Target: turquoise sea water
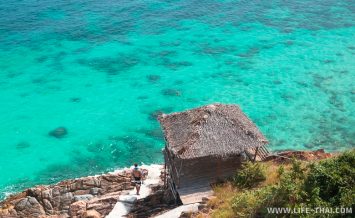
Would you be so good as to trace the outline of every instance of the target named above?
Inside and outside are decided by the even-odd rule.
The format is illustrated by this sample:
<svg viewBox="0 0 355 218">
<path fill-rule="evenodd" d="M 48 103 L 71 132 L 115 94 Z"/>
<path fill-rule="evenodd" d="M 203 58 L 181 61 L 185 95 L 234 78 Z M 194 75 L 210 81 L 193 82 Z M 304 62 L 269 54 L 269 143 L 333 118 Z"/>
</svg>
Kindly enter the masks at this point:
<svg viewBox="0 0 355 218">
<path fill-rule="evenodd" d="M 134 162 L 154 163 L 162 161 L 161 149 L 164 143 L 155 115 L 162 111 L 168 113 L 216 102 L 239 104 L 259 127 L 269 140 L 271 150 L 324 148 L 329 151 L 338 151 L 354 147 L 355 131 L 355 60 L 355 2 L 351 0 L 279 0 L 275 1 L 245 0 L 160 0 L 122 0 L 112 1 L 84 0 L 69 1 L 49 0 L 9 0 L 0 3 L 0 198 L 11 192 L 36 184 L 51 183 L 67 178 L 99 173 L 130 165 Z M 60 139 L 48 136 L 48 132 L 61 125 L 68 129 L 68 136 Z"/>
</svg>

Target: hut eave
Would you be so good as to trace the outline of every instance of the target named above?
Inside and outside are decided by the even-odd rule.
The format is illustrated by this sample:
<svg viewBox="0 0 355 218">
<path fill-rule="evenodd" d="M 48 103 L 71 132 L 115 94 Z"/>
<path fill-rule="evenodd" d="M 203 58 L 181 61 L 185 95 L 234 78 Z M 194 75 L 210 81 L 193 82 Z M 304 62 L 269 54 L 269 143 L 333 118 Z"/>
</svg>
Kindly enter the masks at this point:
<svg viewBox="0 0 355 218">
<path fill-rule="evenodd" d="M 176 156 L 183 159 L 192 159 L 207 156 L 211 156 L 224 158 L 242 153 L 246 149 L 259 147 L 268 143 L 267 139 L 265 138 L 255 125 L 241 110 L 237 105 L 219 104 L 213 104 L 186 111 L 169 114 L 164 114 L 158 117 L 164 132 L 167 143 L 167 147 Z"/>
</svg>

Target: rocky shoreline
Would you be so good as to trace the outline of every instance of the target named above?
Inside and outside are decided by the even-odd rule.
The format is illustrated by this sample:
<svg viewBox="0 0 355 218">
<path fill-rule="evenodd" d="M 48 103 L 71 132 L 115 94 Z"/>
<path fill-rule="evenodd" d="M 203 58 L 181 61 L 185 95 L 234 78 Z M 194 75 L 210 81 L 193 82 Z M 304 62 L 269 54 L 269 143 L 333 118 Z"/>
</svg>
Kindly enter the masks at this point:
<svg viewBox="0 0 355 218">
<path fill-rule="evenodd" d="M 75 179 L 67 180 L 58 183 L 58 184 L 46 186 L 37 186 L 33 188 L 29 188 L 22 192 L 11 196 L 4 201 L 0 203 L 0 217 L 75 217 L 98 217 L 107 215 L 112 209 L 116 202 L 119 195 L 123 192 L 132 189 L 133 187 L 131 183 L 129 174 L 125 171 L 123 171 L 115 174 L 111 173 L 98 176 L 93 176 Z"/>
<path fill-rule="evenodd" d="M 35 217 L 46 218 L 66 218 L 64 217 L 96 218 L 105 217 L 112 211 L 120 196 L 129 194 L 134 187 L 131 182 L 130 170 L 123 170 L 117 172 L 105 174 L 97 176 L 91 176 L 75 179 L 65 180 L 53 185 L 43 186 L 38 186 L 24 190 L 23 192 L 12 195 L 0 203 L 0 218 L 18 217 L 29 218 Z M 132 213 L 127 216 L 134 217 L 157 213 L 165 209 L 171 207 L 167 204 L 169 196 L 164 191 L 162 182 L 160 182 L 152 188 L 153 193 L 146 198 L 137 200 L 139 206 L 132 208 Z M 155 206 L 153 211 L 149 211 L 151 205 Z"/>
<path fill-rule="evenodd" d="M 98 218 L 107 216 L 114 208 L 120 196 L 129 195 L 134 187 L 131 181 L 130 170 L 123 170 L 112 173 L 109 173 L 97 176 L 91 176 L 75 179 L 65 180 L 53 185 L 46 186 L 42 185 L 27 189 L 20 193 L 12 195 L 0 203 L 0 218 L 20 217 L 27 218 L 37 217 L 42 218 L 64 218 L 68 217 L 87 218 Z M 164 173 L 162 169 L 159 182 L 150 186 L 152 192 L 140 199 L 135 198 L 132 202 L 132 207 L 126 217 L 151 217 L 178 206 L 173 200 L 169 192 L 165 190 L 162 178 Z M 285 162 L 293 158 L 308 161 L 312 161 L 331 157 L 333 155 L 325 152 L 321 149 L 316 151 L 285 151 L 269 157 L 267 161 Z"/>
</svg>

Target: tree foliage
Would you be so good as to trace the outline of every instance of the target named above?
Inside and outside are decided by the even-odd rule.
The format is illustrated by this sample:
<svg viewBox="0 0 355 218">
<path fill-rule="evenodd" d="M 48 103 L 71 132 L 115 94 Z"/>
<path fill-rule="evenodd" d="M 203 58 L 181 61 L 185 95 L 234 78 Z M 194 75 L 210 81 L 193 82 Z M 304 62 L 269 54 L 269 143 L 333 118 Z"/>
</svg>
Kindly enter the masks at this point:
<svg viewBox="0 0 355 218">
<path fill-rule="evenodd" d="M 247 190 L 237 193 L 232 202 L 232 207 L 236 216 L 241 217 L 253 217 L 257 216 L 266 217 L 272 214 L 267 214 L 266 207 L 272 207 L 302 208 L 333 207 L 345 207 L 354 209 L 355 195 L 355 150 L 344 153 L 340 156 L 309 164 L 303 164 L 295 159 L 292 163 L 291 168 L 286 170 L 282 165 L 278 168 L 279 179 L 276 184 L 255 188 L 262 181 L 266 179 L 262 177 L 263 166 L 257 165 L 253 163 L 248 163 L 244 165 L 242 171 L 235 176 L 235 184 L 239 187 L 246 188 L 250 188 L 254 187 L 254 189 Z M 311 217 L 321 217 L 325 214 L 312 214 Z M 331 216 L 342 216 L 334 214 Z M 306 217 L 311 215 L 303 214 Z"/>
<path fill-rule="evenodd" d="M 239 170 L 236 174 L 234 178 L 235 185 L 240 188 L 252 188 L 257 186 L 258 185 L 266 179 L 265 167 L 261 164 L 256 162 L 257 163 L 255 163 L 248 161 L 242 164 L 241 170 Z"/>
</svg>

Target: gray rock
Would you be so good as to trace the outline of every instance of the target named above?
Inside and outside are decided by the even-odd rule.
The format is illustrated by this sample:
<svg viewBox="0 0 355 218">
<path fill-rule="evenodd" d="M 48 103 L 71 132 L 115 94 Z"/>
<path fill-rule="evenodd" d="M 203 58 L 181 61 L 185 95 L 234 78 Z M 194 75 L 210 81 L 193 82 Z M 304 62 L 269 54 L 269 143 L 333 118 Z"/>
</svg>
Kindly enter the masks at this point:
<svg viewBox="0 0 355 218">
<path fill-rule="evenodd" d="M 180 96 L 181 94 L 182 93 L 178 90 L 174 89 L 165 89 L 161 91 L 163 95 L 168 96 Z"/>
<path fill-rule="evenodd" d="M 49 135 L 57 138 L 61 138 L 68 134 L 68 132 L 66 128 L 64 127 L 59 127 L 53 130 L 48 133 Z"/>
<path fill-rule="evenodd" d="M 52 190 L 52 196 L 55 197 L 60 196 L 60 188 L 58 187 L 54 187 Z"/>
<path fill-rule="evenodd" d="M 42 190 L 40 188 L 34 187 L 36 188 L 31 188 L 27 190 L 28 196 L 34 197 L 37 198 L 41 198 L 41 196 Z"/>
<path fill-rule="evenodd" d="M 86 201 L 91 200 L 94 196 L 90 194 L 87 194 L 83 195 L 78 195 L 74 196 L 74 201 Z"/>
<path fill-rule="evenodd" d="M 122 202 L 132 204 L 136 202 L 137 201 L 137 197 L 135 196 L 125 195 L 123 196 L 119 196 L 119 201 Z"/>
<path fill-rule="evenodd" d="M 84 189 L 88 189 L 94 187 L 100 187 L 100 180 L 98 178 L 94 177 L 87 177 L 83 179 L 82 182 L 82 188 Z"/>
<path fill-rule="evenodd" d="M 74 180 L 69 186 L 70 190 L 73 191 L 77 190 L 82 189 L 83 183 L 82 185 L 82 180 L 80 179 L 76 179 L 78 180 Z"/>
<path fill-rule="evenodd" d="M 51 199 L 52 197 L 52 189 L 45 189 L 47 190 L 43 190 L 41 194 L 42 195 L 42 199 Z"/>
<path fill-rule="evenodd" d="M 25 209 L 29 203 L 28 200 L 28 198 L 25 198 L 21 200 L 16 204 L 15 208 L 17 211 L 21 211 Z"/>
<path fill-rule="evenodd" d="M 39 203 L 36 198 L 27 196 L 29 197 L 24 198 L 18 202 L 15 206 L 15 209 L 20 217 L 38 217 L 42 215 L 45 215 L 45 212 L 43 208 Z"/>
<path fill-rule="evenodd" d="M 90 194 L 94 195 L 98 195 L 100 191 L 100 188 L 97 188 L 95 187 L 90 189 Z"/>
<path fill-rule="evenodd" d="M 60 209 L 63 210 L 69 210 L 69 207 L 73 200 L 73 198 L 74 198 L 72 193 L 70 192 L 66 193 L 65 193 L 60 196 Z"/>
<path fill-rule="evenodd" d="M 0 217 L 39 217 L 58 218 L 79 217 L 103 217 L 110 213 L 115 205 L 122 190 L 128 191 L 133 188 L 133 187 L 130 181 L 130 173 L 123 172 L 119 174 L 105 174 L 100 176 L 79 178 L 80 179 L 66 180 L 54 185 L 46 186 L 38 186 L 33 188 L 27 189 L 23 192 L 16 194 L 9 203 L 9 207 L 4 209 L 1 205 L 0 201 Z M 88 210 L 95 210 L 89 212 L 84 216 L 84 213 Z"/>
<path fill-rule="evenodd" d="M 207 207 L 207 205 L 205 204 L 199 204 L 198 206 L 198 210 L 201 210 Z"/>
<path fill-rule="evenodd" d="M 30 147 L 30 144 L 26 142 L 21 142 L 17 144 L 16 147 L 18 149 L 22 149 Z"/>
<path fill-rule="evenodd" d="M 43 204 L 44 208 L 46 211 L 47 212 L 51 214 L 52 214 L 53 210 L 53 206 L 51 204 L 49 200 L 45 199 L 43 199 Z"/>
<path fill-rule="evenodd" d="M 62 202 L 68 201 L 72 201 L 73 199 L 73 194 L 70 192 L 62 194 L 60 198 Z"/>
<path fill-rule="evenodd" d="M 149 81 L 151 82 L 155 82 L 159 80 L 160 80 L 161 77 L 158 75 L 148 75 L 146 76 Z"/>
<path fill-rule="evenodd" d="M 60 188 L 60 193 L 63 194 L 70 192 L 70 188 L 66 186 L 59 186 Z"/>
<path fill-rule="evenodd" d="M 54 209 L 58 210 L 60 206 L 60 196 L 56 196 L 58 197 L 53 197 L 50 201 Z"/>
<path fill-rule="evenodd" d="M 31 205 L 35 204 L 39 204 L 39 203 L 36 198 L 32 197 L 28 197 L 28 201 Z"/>
</svg>

